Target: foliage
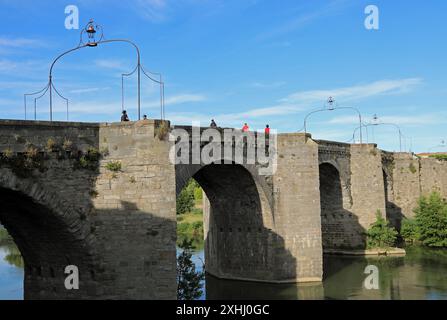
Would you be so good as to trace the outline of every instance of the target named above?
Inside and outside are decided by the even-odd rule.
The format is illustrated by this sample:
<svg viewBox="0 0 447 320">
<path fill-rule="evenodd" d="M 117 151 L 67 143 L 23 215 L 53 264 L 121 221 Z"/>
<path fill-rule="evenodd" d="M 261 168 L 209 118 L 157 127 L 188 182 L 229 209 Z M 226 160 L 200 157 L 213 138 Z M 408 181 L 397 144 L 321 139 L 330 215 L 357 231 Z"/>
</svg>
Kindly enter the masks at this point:
<svg viewBox="0 0 447 320">
<path fill-rule="evenodd" d="M 194 197 L 196 201 L 201 201 L 203 198 L 203 192 L 201 187 L 199 186 L 194 189 Z"/>
<path fill-rule="evenodd" d="M 65 138 L 63 143 L 62 147 L 64 151 L 72 151 L 72 148 L 73 144 L 69 139 Z"/>
<path fill-rule="evenodd" d="M 177 213 L 178 215 L 192 212 L 195 207 L 195 203 L 202 200 L 202 190 L 200 186 L 194 179 L 190 179 L 187 184 L 181 192 L 177 199 Z M 201 215 L 201 210 L 200 213 Z"/>
<path fill-rule="evenodd" d="M 110 161 L 110 162 L 106 164 L 106 169 L 113 172 L 117 172 L 121 171 L 122 167 L 122 165 L 120 161 Z"/>
<path fill-rule="evenodd" d="M 3 151 L 0 158 L 0 165 L 8 167 L 18 176 L 24 178 L 31 176 L 34 170 L 37 169 L 42 173 L 45 169 L 43 162 L 43 158 L 40 153 L 38 149 L 32 145 L 27 145 L 24 153 L 16 154 L 9 148 Z"/>
<path fill-rule="evenodd" d="M 182 250 L 181 254 L 177 257 L 177 295 L 179 300 L 194 300 L 199 298 L 203 294 L 202 287 L 202 282 L 204 279 L 205 275 L 203 271 L 196 271 L 196 268 L 192 260 L 192 241 L 185 239 L 180 246 Z"/>
<path fill-rule="evenodd" d="M 435 192 L 428 197 L 421 197 L 419 201 L 418 206 L 415 210 L 415 223 L 418 229 L 418 240 L 420 240 L 422 244 L 431 247 L 447 247 L 447 202 L 443 199 L 439 193 Z"/>
<path fill-rule="evenodd" d="M 161 140 L 164 140 L 166 137 L 168 133 L 170 128 L 169 127 L 168 123 L 166 121 L 162 121 L 155 129 L 155 133 L 157 137 Z"/>
<path fill-rule="evenodd" d="M 56 151 L 57 147 L 56 142 L 53 138 L 49 138 L 47 141 L 46 148 L 47 152 L 51 152 Z"/>
<path fill-rule="evenodd" d="M 177 199 L 176 204 L 176 210 L 178 215 L 180 215 L 191 212 L 191 211 L 194 207 L 195 203 L 194 202 L 194 195 L 189 188 L 184 188 L 180 193 Z"/>
<path fill-rule="evenodd" d="M 13 151 L 9 148 L 8 148 L 4 150 L 3 153 L 3 157 L 6 159 L 12 159 L 14 155 Z"/>
<path fill-rule="evenodd" d="M 87 169 L 90 170 L 97 170 L 97 169 L 99 165 L 99 161 L 101 157 L 101 153 L 96 148 L 92 147 L 90 147 L 85 154 L 81 154 L 79 158 L 75 164 L 75 168 Z"/>
<path fill-rule="evenodd" d="M 401 229 L 400 234 L 405 241 L 409 243 L 413 243 L 419 240 L 420 237 L 418 225 L 414 219 L 403 219 L 401 225 Z"/>
<path fill-rule="evenodd" d="M 376 216 L 376 222 L 371 225 L 367 232 L 367 244 L 368 248 L 386 248 L 394 246 L 396 242 L 398 233 L 394 228 L 390 226 L 388 222 L 383 218 L 380 211 L 378 209 Z"/>
<path fill-rule="evenodd" d="M 409 171 L 413 174 L 415 174 L 417 171 L 417 169 L 413 163 L 410 163 L 409 167 Z"/>
<path fill-rule="evenodd" d="M 0 224 L 0 243 L 7 243 L 12 242 L 12 238 L 11 237 L 5 228 L 3 228 Z"/>
<path fill-rule="evenodd" d="M 25 151 L 25 158 L 29 160 L 35 160 L 37 159 L 39 154 L 39 150 L 35 147 L 31 145 L 27 147 Z"/>
<path fill-rule="evenodd" d="M 443 161 L 447 161 L 447 154 L 433 154 L 435 155 L 431 155 L 428 157 Z"/>
</svg>

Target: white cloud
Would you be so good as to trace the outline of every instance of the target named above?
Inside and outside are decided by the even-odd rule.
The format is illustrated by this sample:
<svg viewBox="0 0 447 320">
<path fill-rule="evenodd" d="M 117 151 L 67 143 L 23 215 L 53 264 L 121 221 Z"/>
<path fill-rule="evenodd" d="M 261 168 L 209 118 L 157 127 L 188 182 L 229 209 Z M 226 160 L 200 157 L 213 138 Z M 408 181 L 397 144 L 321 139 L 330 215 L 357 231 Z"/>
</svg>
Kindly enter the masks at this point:
<svg viewBox="0 0 447 320">
<path fill-rule="evenodd" d="M 350 2 L 345 0 L 333 0 L 326 4 L 325 6 L 311 12 L 306 12 L 299 14 L 293 19 L 291 19 L 272 29 L 257 36 L 256 40 L 267 40 L 276 37 L 298 30 L 304 27 L 314 21 L 326 17 L 330 16 L 335 14 L 344 8 Z"/>
<path fill-rule="evenodd" d="M 383 116 L 378 118 L 378 123 L 392 123 L 400 125 L 427 125 L 443 123 L 447 120 L 445 115 L 437 114 L 421 114 L 423 115 L 401 116 L 400 115 L 394 116 Z M 343 125 L 354 124 L 358 124 L 359 120 L 357 116 L 342 116 L 340 117 L 334 117 L 326 123 L 330 124 Z M 363 123 L 370 123 L 372 119 L 363 119 Z"/>
<path fill-rule="evenodd" d="M 40 47 L 46 45 L 43 41 L 35 39 L 23 38 L 14 38 L 0 37 L 0 47 L 24 48 L 36 47 Z"/>
<path fill-rule="evenodd" d="M 263 89 L 267 89 L 278 88 L 283 86 L 287 83 L 283 81 L 276 81 L 278 82 L 266 83 L 258 82 L 254 82 L 250 84 L 250 87 L 254 88 Z"/>
<path fill-rule="evenodd" d="M 96 92 L 104 90 L 107 90 L 111 88 L 107 87 L 102 88 L 96 87 L 92 87 L 92 88 L 74 89 L 69 91 L 69 93 L 76 94 L 80 94 Z"/>
<path fill-rule="evenodd" d="M 137 5 L 136 9 L 140 15 L 142 15 L 146 19 L 152 22 L 163 22 L 166 18 L 165 11 L 167 7 L 167 0 L 137 0 Z"/>
<path fill-rule="evenodd" d="M 100 60 L 95 60 L 94 62 L 97 67 L 102 68 L 109 69 L 122 70 L 126 69 L 126 66 L 124 62 L 119 60 L 109 59 L 98 59 Z"/>
<path fill-rule="evenodd" d="M 408 92 L 415 86 L 422 83 L 422 79 L 418 78 L 405 78 L 407 79 L 385 80 L 377 81 L 369 84 L 340 88 L 324 90 L 317 90 L 298 92 L 290 95 L 282 100 L 284 102 L 298 102 L 302 103 L 321 102 L 326 101 L 328 97 L 332 96 L 339 101 L 351 101 L 364 99 L 373 96 L 388 94 L 400 94 Z"/>
</svg>

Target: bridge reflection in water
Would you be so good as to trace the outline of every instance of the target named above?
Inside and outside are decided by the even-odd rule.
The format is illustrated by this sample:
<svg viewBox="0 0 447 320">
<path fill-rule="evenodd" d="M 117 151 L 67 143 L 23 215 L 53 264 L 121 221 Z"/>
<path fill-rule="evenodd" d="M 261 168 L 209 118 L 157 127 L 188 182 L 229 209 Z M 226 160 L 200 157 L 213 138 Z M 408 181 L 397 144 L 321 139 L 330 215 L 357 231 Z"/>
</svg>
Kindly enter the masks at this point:
<svg viewBox="0 0 447 320">
<path fill-rule="evenodd" d="M 347 299 L 358 300 L 447 300 L 447 280 L 443 273 L 447 266 L 447 250 L 437 250 L 413 247 L 415 248 L 407 248 L 407 255 L 403 257 L 391 257 L 373 258 L 338 256 L 325 255 L 325 278 L 323 284 L 309 285 L 256 283 L 240 281 L 224 280 L 207 275 L 204 285 L 204 292 L 201 299 L 216 300 L 224 299 L 235 300 L 316 300 L 343 300 Z M 362 284 L 366 277 L 364 270 L 367 265 L 376 265 L 380 271 L 379 290 L 366 290 Z M 193 255 L 193 260 L 199 262 L 203 257 L 203 249 Z"/>
</svg>

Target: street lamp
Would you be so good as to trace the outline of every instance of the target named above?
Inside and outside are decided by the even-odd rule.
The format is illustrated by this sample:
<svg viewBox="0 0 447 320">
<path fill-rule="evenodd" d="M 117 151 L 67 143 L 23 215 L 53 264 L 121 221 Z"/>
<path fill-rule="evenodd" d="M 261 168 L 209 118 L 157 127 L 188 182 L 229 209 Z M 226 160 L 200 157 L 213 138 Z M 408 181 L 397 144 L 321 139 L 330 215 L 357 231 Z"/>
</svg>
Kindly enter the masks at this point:
<svg viewBox="0 0 447 320">
<path fill-rule="evenodd" d="M 400 152 L 402 152 L 402 139 L 403 135 L 401 129 L 397 124 L 393 123 L 383 123 L 379 122 L 378 117 L 375 113 L 372 123 L 367 124 L 363 124 L 355 129 L 353 134 L 353 138 L 352 138 L 355 142 L 355 136 L 357 131 L 363 127 L 366 128 L 366 132 L 368 132 L 368 127 L 381 126 L 391 126 L 397 129 L 399 134 L 399 142 Z"/>
<path fill-rule="evenodd" d="M 338 107 L 334 98 L 332 96 L 327 99 L 324 109 L 319 109 L 311 112 L 307 114 L 304 120 L 304 130 L 306 135 L 307 133 L 307 122 L 310 117 L 311 116 L 317 113 L 325 112 L 328 111 L 341 110 L 345 109 L 354 110 L 358 115 L 359 119 L 360 129 L 362 128 L 362 116 L 359 110 L 359 109 L 352 107 Z M 360 130 L 360 144 L 362 144 L 363 143 L 362 130 Z"/>
<path fill-rule="evenodd" d="M 53 70 L 56 62 L 66 55 L 75 51 L 88 47 L 96 47 L 101 44 L 120 42 L 131 44 L 135 48 L 137 55 L 137 65 L 135 69 L 131 74 L 138 70 L 137 87 L 137 92 L 138 120 L 141 120 L 141 70 L 150 80 L 155 81 L 155 80 L 148 76 L 141 65 L 141 56 L 139 47 L 132 41 L 125 39 L 117 39 L 105 40 L 104 38 L 102 26 L 96 24 L 92 18 L 83 29 L 80 34 L 80 41 L 77 47 L 71 49 L 61 54 L 52 61 L 49 72 L 49 80 L 46 86 L 41 90 L 37 92 L 26 94 L 24 95 L 25 113 L 25 120 L 27 116 L 27 97 L 42 94 L 38 97 L 34 99 L 35 108 L 34 113 L 35 121 L 36 119 L 36 101 L 43 96 L 49 91 L 49 103 L 50 121 L 53 121 L 53 90 L 63 99 L 66 101 L 67 107 L 67 122 L 68 120 L 68 99 L 61 95 L 54 85 L 53 80 Z M 160 86 L 160 94 L 163 94 L 163 97 L 160 98 L 161 115 L 164 116 L 164 84 L 160 74 L 160 81 L 156 81 Z M 122 90 L 124 90 L 123 82 L 122 84 Z M 85 34 L 88 37 L 85 39 Z M 122 93 L 122 97 L 124 97 L 123 92 Z"/>
</svg>

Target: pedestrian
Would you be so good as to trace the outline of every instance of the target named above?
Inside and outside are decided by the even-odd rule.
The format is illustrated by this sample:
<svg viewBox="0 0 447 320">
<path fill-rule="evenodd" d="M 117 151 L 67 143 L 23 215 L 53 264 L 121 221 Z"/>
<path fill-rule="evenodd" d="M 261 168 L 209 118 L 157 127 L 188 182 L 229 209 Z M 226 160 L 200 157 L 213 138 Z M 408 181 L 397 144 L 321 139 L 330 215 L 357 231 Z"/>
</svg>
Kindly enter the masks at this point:
<svg viewBox="0 0 447 320">
<path fill-rule="evenodd" d="M 147 117 L 147 115 L 143 115 L 143 120 L 148 120 Z"/>
<path fill-rule="evenodd" d="M 216 123 L 213 118 L 211 121 L 210 127 L 213 128 L 217 128 L 217 124 Z"/>
<path fill-rule="evenodd" d="M 249 127 L 247 123 L 246 122 L 242 128 L 242 132 L 248 132 L 249 131 Z"/>
<path fill-rule="evenodd" d="M 125 110 L 122 111 L 121 122 L 126 122 L 130 121 L 128 115 L 127 116 L 127 111 Z"/>
<path fill-rule="evenodd" d="M 270 132 L 270 128 L 268 124 L 267 123 L 265 130 L 265 135 L 268 136 L 269 136 Z"/>
</svg>

